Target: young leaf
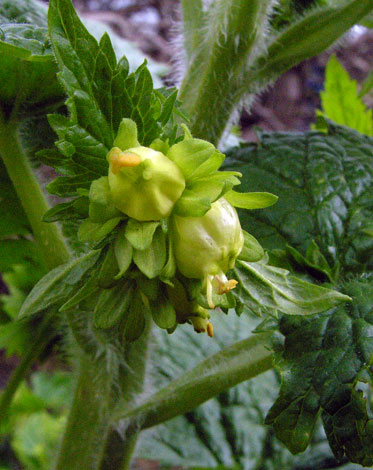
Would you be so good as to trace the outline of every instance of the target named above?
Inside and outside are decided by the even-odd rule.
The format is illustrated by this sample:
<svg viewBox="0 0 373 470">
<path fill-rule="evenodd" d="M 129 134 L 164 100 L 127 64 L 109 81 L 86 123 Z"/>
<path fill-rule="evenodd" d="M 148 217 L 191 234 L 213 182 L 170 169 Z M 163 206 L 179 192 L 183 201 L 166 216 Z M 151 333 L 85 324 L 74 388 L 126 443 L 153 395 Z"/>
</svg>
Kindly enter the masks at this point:
<svg viewBox="0 0 373 470">
<path fill-rule="evenodd" d="M 372 432 L 369 397 L 364 391 L 373 380 L 372 360 L 373 342 L 370 332 L 372 328 L 373 288 L 371 281 L 352 281 L 346 288 L 346 292 L 354 298 L 354 303 L 317 316 L 307 317 L 283 317 L 280 323 L 280 329 L 285 337 L 285 350 L 278 359 L 277 365 L 282 375 L 282 384 L 279 396 L 266 418 L 267 424 L 273 424 L 278 438 L 294 453 L 302 452 L 309 444 L 318 414 L 321 409 L 326 433 L 333 451 L 339 460 L 346 456 L 350 461 L 366 466 L 371 466 L 373 462 Z"/>
<path fill-rule="evenodd" d="M 325 311 L 341 303 L 351 300 L 351 298 L 336 291 L 306 282 L 292 275 L 286 270 L 268 265 L 265 259 L 255 263 L 250 263 L 239 260 L 236 264 L 234 271 L 235 279 L 239 281 L 233 293 L 237 298 L 245 307 L 254 312 L 265 310 L 274 312 L 279 311 L 291 315 L 309 315 Z"/>
<path fill-rule="evenodd" d="M 86 274 L 94 265 L 98 258 L 100 251 L 96 250 L 89 253 L 64 265 L 58 267 L 52 270 L 41 279 L 34 287 L 26 299 L 19 313 L 19 318 L 26 318 L 50 307 L 54 305 L 63 303 L 63 301 L 67 300 L 76 289 L 76 285 L 83 279 Z"/>
<path fill-rule="evenodd" d="M 373 10 L 371 0 L 350 0 L 346 2 L 338 2 L 334 5 L 328 5 L 321 8 L 315 8 L 308 12 L 302 17 L 285 28 L 270 41 L 264 55 L 260 56 L 252 67 L 253 73 L 252 81 L 266 84 L 293 66 L 306 59 L 317 55 L 330 46 L 361 19 Z"/>
<path fill-rule="evenodd" d="M 368 110 L 360 97 L 358 96 L 357 85 L 356 81 L 350 78 L 347 72 L 337 59 L 334 54 L 329 60 L 326 68 L 325 83 L 325 90 L 321 93 L 322 115 L 338 124 L 347 126 L 369 136 L 373 136 L 373 110 Z"/>
</svg>

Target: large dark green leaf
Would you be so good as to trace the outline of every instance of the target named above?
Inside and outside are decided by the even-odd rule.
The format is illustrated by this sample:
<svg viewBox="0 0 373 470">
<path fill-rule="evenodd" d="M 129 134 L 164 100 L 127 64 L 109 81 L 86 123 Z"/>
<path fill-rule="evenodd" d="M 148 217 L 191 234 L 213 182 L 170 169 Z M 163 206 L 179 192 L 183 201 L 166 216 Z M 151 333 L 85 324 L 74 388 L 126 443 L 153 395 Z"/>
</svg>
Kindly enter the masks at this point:
<svg viewBox="0 0 373 470">
<path fill-rule="evenodd" d="M 282 384 L 279 396 L 267 416 L 266 423 L 274 425 L 276 434 L 293 453 L 303 452 L 310 442 L 318 415 L 321 411 L 326 433 L 331 447 L 337 458 L 342 459 L 346 457 L 351 461 L 366 466 L 373 465 L 373 422 L 371 414 L 371 386 L 373 379 L 372 359 L 373 355 L 373 285 L 371 281 L 353 281 L 344 288 L 354 299 L 354 303 L 327 313 L 305 318 L 284 316 L 280 323 L 280 329 L 285 337 L 285 349 L 279 360 L 278 366 L 282 376 Z"/>
<path fill-rule="evenodd" d="M 17 113 L 28 114 L 35 112 L 46 106 L 60 102 L 63 98 L 63 91 L 56 78 L 57 67 L 52 54 L 52 50 L 47 37 L 46 18 L 40 6 L 29 0 L 16 0 L 11 2 L 6 0 L 0 4 L 0 59 L 1 63 L 0 74 L 0 104 L 6 113 L 10 113 L 16 103 L 17 107 Z"/>
<path fill-rule="evenodd" d="M 137 456 L 159 461 L 167 467 L 179 465 L 183 468 L 199 468 L 214 469 L 221 468 L 253 470 L 325 470 L 329 469 L 352 470 L 359 470 L 358 465 L 340 466 L 332 455 L 322 430 L 318 428 L 308 451 L 300 456 L 292 456 L 276 438 L 271 427 L 264 425 L 265 416 L 279 389 L 278 379 L 271 370 L 252 380 L 241 384 L 221 394 L 184 416 L 178 417 L 160 426 L 142 432 Z M 153 357 L 153 386 L 160 387 L 181 375 L 204 359 L 237 341 L 247 338 L 255 325 L 255 321 L 245 316 L 239 318 L 232 315 L 225 316 L 217 314 L 213 317 L 215 335 L 213 339 L 201 335 L 196 337 L 192 329 L 187 327 L 179 328 L 172 336 L 157 330 L 157 343 Z"/>
<path fill-rule="evenodd" d="M 372 194 L 373 172 L 373 139 L 343 127 L 330 124 L 328 135 L 316 132 L 309 132 L 304 134 L 266 133 L 260 134 L 260 145 L 249 144 L 228 153 L 228 167 L 243 172 L 242 191 L 268 191 L 280 196 L 276 206 L 263 210 L 240 212 L 241 221 L 244 228 L 255 236 L 268 249 L 284 247 L 288 243 L 304 253 L 311 241 L 315 240 L 322 253 L 332 266 L 340 262 L 342 272 L 362 272 L 373 267 L 373 237 L 369 235 L 372 225 L 373 215 Z"/>
</svg>

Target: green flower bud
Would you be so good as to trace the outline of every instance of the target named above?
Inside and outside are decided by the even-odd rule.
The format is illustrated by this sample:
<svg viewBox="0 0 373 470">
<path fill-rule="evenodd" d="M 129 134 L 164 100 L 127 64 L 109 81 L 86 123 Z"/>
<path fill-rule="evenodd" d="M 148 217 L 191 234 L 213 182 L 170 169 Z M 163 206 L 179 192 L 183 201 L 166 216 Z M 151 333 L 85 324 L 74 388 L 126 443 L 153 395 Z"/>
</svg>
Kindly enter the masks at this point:
<svg viewBox="0 0 373 470">
<path fill-rule="evenodd" d="M 179 167 L 162 153 L 151 148 L 139 146 L 123 151 L 116 146 L 108 153 L 109 169 L 109 184 L 112 197 L 115 207 L 132 218 L 141 221 L 159 220 L 169 216 L 175 203 L 180 197 L 185 187 L 185 179 Z"/>
<path fill-rule="evenodd" d="M 211 209 L 202 217 L 186 217 L 174 216 L 172 231 L 175 258 L 178 269 L 185 277 L 202 279 L 205 284 L 207 298 L 210 308 L 214 308 L 212 297 L 212 291 L 222 295 L 235 287 L 238 281 L 228 280 L 225 274 L 228 270 L 233 268 L 236 260 L 243 247 L 244 239 L 238 216 L 235 210 L 223 197 L 211 205 Z"/>
</svg>

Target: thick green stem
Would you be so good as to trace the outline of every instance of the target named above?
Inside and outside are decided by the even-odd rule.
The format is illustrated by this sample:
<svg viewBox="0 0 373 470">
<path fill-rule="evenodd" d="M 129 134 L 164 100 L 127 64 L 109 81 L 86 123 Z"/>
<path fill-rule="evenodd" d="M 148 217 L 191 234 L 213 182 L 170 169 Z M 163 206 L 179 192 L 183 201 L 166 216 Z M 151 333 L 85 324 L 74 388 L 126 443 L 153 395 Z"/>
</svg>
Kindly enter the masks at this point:
<svg viewBox="0 0 373 470">
<path fill-rule="evenodd" d="M 34 237 L 39 246 L 45 264 L 48 269 L 52 269 L 68 261 L 69 257 L 69 253 L 62 236 L 57 226 L 53 224 L 42 222 L 43 214 L 50 208 L 29 163 L 27 158 L 22 149 L 19 139 L 18 132 L 19 128 L 18 123 L 6 122 L 0 114 L 0 154 L 4 162 L 5 166 L 30 223 Z"/>
<path fill-rule="evenodd" d="M 95 457 L 99 448 L 98 437 L 100 433 L 105 434 L 105 426 L 102 424 L 110 419 L 108 415 L 111 383 L 104 384 L 97 377 L 98 374 L 95 365 L 88 357 L 81 353 L 80 362 L 80 369 L 74 397 L 68 420 L 59 453 L 56 465 L 54 470 L 90 470 L 95 468 Z"/>
<path fill-rule="evenodd" d="M 174 381 L 154 395 L 141 405 L 123 413 L 124 422 L 127 426 L 128 432 L 138 429 L 138 423 L 141 423 L 141 429 L 152 427 L 191 410 L 218 394 L 231 387 L 256 376 L 268 370 L 273 367 L 272 337 L 271 333 L 256 334 L 245 340 L 238 342 L 218 353 L 210 357 Z"/>
<path fill-rule="evenodd" d="M 192 58 L 194 53 L 200 45 L 203 38 L 202 34 L 203 18 L 204 17 L 203 10 L 203 4 L 202 0 L 181 0 L 181 5 L 183 21 L 183 26 L 184 46 L 187 56 L 188 61 Z"/>
<path fill-rule="evenodd" d="M 20 363 L 13 372 L 8 382 L 6 387 L 1 396 L 0 401 L 0 422 L 7 416 L 7 412 L 15 393 L 32 365 L 39 356 L 51 339 L 55 333 L 55 331 L 52 326 L 50 316 L 45 316 L 33 338 L 33 341 L 28 350 L 23 356 Z"/>
<path fill-rule="evenodd" d="M 151 319 L 148 317 L 146 329 L 141 337 L 136 341 L 129 344 L 126 353 L 126 367 L 122 374 L 120 388 L 121 402 L 121 407 L 128 409 L 132 406 L 137 397 L 143 392 L 149 349 L 149 342 L 151 330 Z M 112 429 L 108 435 L 100 467 L 100 470 L 129 470 L 132 458 L 136 445 L 139 433 L 139 429 L 125 429 L 121 435 L 116 429 Z"/>
<path fill-rule="evenodd" d="M 193 135 L 217 144 L 241 96 L 238 96 L 235 84 L 238 75 L 244 79 L 244 73 L 250 61 L 252 61 L 259 48 L 259 42 L 264 42 L 263 32 L 266 26 L 267 16 L 273 4 L 273 0 L 219 0 L 211 5 L 206 22 L 209 27 L 199 49 L 194 56 L 182 82 L 179 97 L 191 118 L 190 128 Z"/>
<path fill-rule="evenodd" d="M 58 227 L 41 221 L 43 215 L 49 208 L 48 204 L 21 146 L 18 133 L 19 124 L 11 121 L 6 122 L 0 109 L 0 155 L 3 160 L 10 178 L 14 186 L 32 228 L 34 237 L 39 246 L 46 267 L 52 269 L 68 261 L 69 253 Z M 33 342 L 25 353 L 20 363 L 14 371 L 8 384 L 2 395 L 0 406 L 0 416 L 5 416 L 16 390 L 29 371 L 32 365 L 42 352 L 50 340 L 53 334 L 50 317 L 46 316 L 35 333 Z"/>
</svg>

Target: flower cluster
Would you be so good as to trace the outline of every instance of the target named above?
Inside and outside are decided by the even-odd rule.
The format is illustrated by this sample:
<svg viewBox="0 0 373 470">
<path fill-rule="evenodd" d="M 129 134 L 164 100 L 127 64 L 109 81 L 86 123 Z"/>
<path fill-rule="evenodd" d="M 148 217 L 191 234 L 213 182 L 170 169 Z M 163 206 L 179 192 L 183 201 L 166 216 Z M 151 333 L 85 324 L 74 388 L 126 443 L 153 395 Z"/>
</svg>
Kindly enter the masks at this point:
<svg viewBox="0 0 373 470">
<path fill-rule="evenodd" d="M 219 306 L 224 312 L 235 306 L 235 299 L 231 292 L 237 284 L 236 280 L 228 278 L 227 274 L 233 267 L 245 244 L 249 243 L 245 250 L 246 260 L 257 261 L 263 256 L 263 250 L 254 238 L 242 230 L 237 213 L 231 202 L 246 207 L 250 204 L 250 194 L 235 193 L 232 188 L 240 183 L 240 173 L 219 171 L 225 156 L 208 142 L 193 138 L 185 126 L 183 138 L 170 147 L 168 143 L 157 139 L 148 147 L 141 146 L 137 139 L 137 126 L 131 119 L 123 119 L 113 146 L 107 156 L 109 167 L 108 176 L 93 181 L 89 193 L 89 219 L 81 226 L 80 233 L 82 241 L 93 241 L 96 235 L 92 235 L 92 223 L 101 234 L 108 233 L 117 227 L 111 259 L 116 266 L 113 270 L 115 282 L 125 279 L 136 280 L 144 307 L 150 309 L 157 324 L 171 332 L 181 323 L 191 323 L 197 332 L 207 332 L 211 337 L 213 333 L 209 310 Z"/>
</svg>

